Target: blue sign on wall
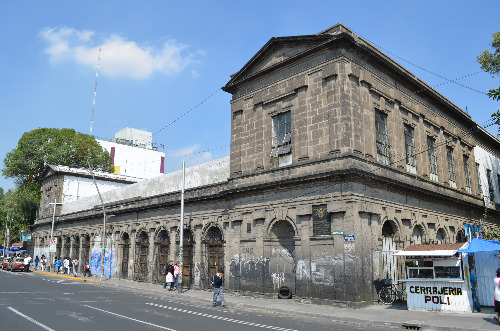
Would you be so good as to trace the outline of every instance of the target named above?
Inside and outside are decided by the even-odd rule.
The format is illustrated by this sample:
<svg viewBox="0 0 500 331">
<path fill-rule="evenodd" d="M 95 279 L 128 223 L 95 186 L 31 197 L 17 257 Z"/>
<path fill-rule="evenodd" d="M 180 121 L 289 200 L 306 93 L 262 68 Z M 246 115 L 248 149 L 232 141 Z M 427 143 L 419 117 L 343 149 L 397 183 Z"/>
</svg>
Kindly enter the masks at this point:
<svg viewBox="0 0 500 331">
<path fill-rule="evenodd" d="M 353 234 L 349 235 L 344 235 L 344 241 L 348 242 L 351 241 L 355 241 L 355 235 Z"/>
</svg>

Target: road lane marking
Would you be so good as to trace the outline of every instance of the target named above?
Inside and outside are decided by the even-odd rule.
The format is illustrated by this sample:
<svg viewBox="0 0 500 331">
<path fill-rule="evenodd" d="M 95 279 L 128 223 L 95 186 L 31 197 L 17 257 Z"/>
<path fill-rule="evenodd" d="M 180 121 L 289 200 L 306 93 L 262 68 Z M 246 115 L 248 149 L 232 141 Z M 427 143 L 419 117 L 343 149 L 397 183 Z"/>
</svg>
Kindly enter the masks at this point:
<svg viewBox="0 0 500 331">
<path fill-rule="evenodd" d="M 297 331 L 297 330 L 268 325 L 246 322 L 242 320 L 231 319 L 231 318 L 220 316 L 205 314 L 206 313 L 201 314 L 197 312 L 188 311 L 184 309 L 173 307 L 159 305 L 156 303 L 146 303 L 146 305 L 175 311 L 187 313 L 193 315 L 197 315 L 209 318 L 216 319 L 227 322 L 246 325 L 250 326 L 270 329 L 286 331 Z"/>
<path fill-rule="evenodd" d="M 137 322 L 145 324 L 151 326 L 167 330 L 172 331 L 176 331 L 176 330 L 159 325 L 136 319 L 122 315 L 108 311 L 94 307 L 87 305 L 83 305 L 86 307 L 99 311 L 106 313 L 123 318 Z"/>
<path fill-rule="evenodd" d="M 46 330 L 52 331 L 56 331 L 53 329 L 52 329 L 45 325 L 37 321 L 26 315 L 11 307 L 6 307 L 10 310 L 16 314 L 20 316 L 37 325 Z"/>
</svg>

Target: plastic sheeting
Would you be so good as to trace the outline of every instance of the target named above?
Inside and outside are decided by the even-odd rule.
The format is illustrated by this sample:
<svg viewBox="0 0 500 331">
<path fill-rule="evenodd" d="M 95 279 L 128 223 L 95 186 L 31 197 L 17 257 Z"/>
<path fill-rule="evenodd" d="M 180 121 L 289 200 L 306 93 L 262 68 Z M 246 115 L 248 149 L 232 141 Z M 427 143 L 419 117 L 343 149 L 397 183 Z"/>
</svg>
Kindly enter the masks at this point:
<svg viewBox="0 0 500 331">
<path fill-rule="evenodd" d="M 499 251 L 500 249 L 500 242 L 476 238 L 473 238 L 469 245 L 465 248 L 463 249 L 457 250 L 457 252 L 464 253 L 488 252 L 491 251 Z"/>
</svg>

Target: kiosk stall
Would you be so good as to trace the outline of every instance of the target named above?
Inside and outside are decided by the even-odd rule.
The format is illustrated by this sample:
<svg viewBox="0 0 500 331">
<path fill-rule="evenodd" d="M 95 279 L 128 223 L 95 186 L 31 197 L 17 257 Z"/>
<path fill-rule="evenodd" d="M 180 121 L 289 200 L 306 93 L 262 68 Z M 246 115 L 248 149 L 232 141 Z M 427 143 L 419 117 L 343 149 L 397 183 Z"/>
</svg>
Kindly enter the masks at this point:
<svg viewBox="0 0 500 331">
<path fill-rule="evenodd" d="M 472 313 L 472 299 L 470 288 L 467 253 L 457 253 L 457 251 L 467 246 L 467 243 L 451 244 L 412 245 L 393 255 L 398 256 L 404 256 L 406 261 L 405 263 L 406 271 L 406 289 L 408 310 L 428 310 L 461 313 Z"/>
</svg>

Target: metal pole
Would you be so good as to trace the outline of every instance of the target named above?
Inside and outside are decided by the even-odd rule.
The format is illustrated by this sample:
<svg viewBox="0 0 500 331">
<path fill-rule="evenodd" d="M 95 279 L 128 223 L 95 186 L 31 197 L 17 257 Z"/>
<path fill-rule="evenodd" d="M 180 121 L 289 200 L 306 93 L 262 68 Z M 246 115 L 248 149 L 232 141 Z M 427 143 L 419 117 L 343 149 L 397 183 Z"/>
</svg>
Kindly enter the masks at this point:
<svg viewBox="0 0 500 331">
<path fill-rule="evenodd" d="M 52 271 L 51 265 L 52 267 L 51 255 L 50 244 L 51 246 L 51 241 L 53 237 L 54 227 L 55 221 L 56 207 L 58 204 L 62 205 L 63 203 L 57 203 L 57 199 L 56 197 L 54 203 L 48 203 L 50 204 L 48 205 L 53 204 L 53 215 L 52 219 L 51 232 L 49 242 L 48 265 L 49 271 Z"/>
<path fill-rule="evenodd" d="M 5 256 L 6 255 L 5 252 L 6 245 L 7 233 L 8 214 L 8 211 L 6 216 L 7 216 L 5 220 L 5 224 L 4 237 L 3 249 L 2 256 Z"/>
<path fill-rule="evenodd" d="M 180 237 L 179 252 L 179 256 L 180 266 L 179 264 L 180 271 L 178 277 L 179 277 L 178 282 L 178 290 L 180 294 L 182 291 L 182 281 L 183 259 L 183 239 L 184 217 L 184 199 L 185 177 L 185 161 L 183 161 L 182 165 L 182 169 L 181 192 L 181 204 L 180 227 Z"/>
</svg>

